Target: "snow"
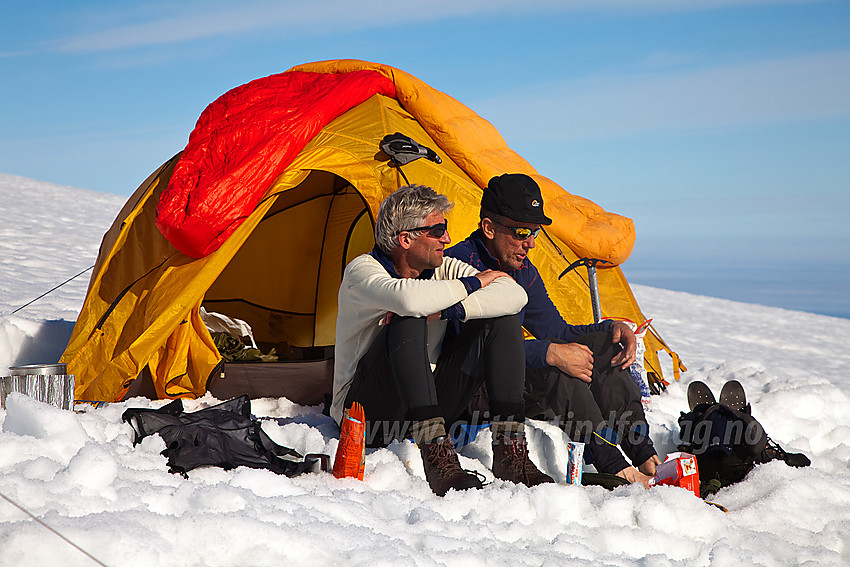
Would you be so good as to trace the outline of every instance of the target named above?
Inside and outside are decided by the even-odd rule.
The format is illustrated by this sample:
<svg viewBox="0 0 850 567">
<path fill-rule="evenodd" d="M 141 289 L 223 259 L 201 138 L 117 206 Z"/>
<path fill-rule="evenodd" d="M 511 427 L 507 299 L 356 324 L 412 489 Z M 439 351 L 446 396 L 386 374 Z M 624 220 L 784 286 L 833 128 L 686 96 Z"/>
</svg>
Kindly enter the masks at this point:
<svg viewBox="0 0 850 567">
<path fill-rule="evenodd" d="M 662 454 L 675 450 L 678 414 L 686 407 L 686 387 L 691 380 L 704 380 L 717 395 L 724 381 L 735 378 L 744 384 L 756 417 L 786 450 L 806 452 L 814 464 L 797 470 L 777 461 L 758 466 L 743 482 L 720 491 L 713 499 L 730 510 L 726 514 L 679 488 L 626 486 L 610 492 L 600 488 L 546 485 L 530 489 L 492 479 L 488 432 L 462 451 L 461 463 L 493 481 L 482 490 L 433 496 L 425 481 L 417 449 L 408 442 L 368 452 L 364 483 L 320 473 L 289 479 L 264 470 L 203 468 L 192 471 L 187 479 L 167 472 L 162 440 L 154 435 L 133 448 L 131 428 L 120 421 L 127 407 L 158 407 L 165 402 L 137 399 L 96 408 L 85 405 L 72 414 L 14 393 L 0 419 L 0 565 L 277 566 L 293 561 L 314 565 L 682 565 L 838 565 L 850 562 L 850 354 L 846 347 L 850 321 L 634 285 L 641 308 L 690 369 L 660 395 L 653 397 L 649 417 L 654 441 Z M 88 273 L 14 314 L 15 309 L 94 263 L 100 241 L 125 198 L 0 175 L 0 198 L 4 215 L 0 233 L 0 375 L 13 365 L 57 362 L 85 295 Z M 304 408 L 283 399 L 254 400 L 252 408 L 273 440 L 301 452 L 336 452 L 336 427 L 316 407 Z M 529 421 L 532 458 L 547 472 L 563 480 L 566 472 L 565 438 L 556 426 Z M 218 402 L 208 396 L 183 403 L 190 412 Z"/>
</svg>

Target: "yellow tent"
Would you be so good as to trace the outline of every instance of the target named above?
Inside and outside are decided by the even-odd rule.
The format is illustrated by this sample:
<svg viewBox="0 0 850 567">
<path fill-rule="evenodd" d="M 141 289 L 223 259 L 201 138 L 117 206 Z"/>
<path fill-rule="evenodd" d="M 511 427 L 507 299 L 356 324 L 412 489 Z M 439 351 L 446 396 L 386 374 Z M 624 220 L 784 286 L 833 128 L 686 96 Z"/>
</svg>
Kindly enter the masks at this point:
<svg viewBox="0 0 850 567">
<path fill-rule="evenodd" d="M 402 171 L 411 182 L 428 185 L 456 203 L 448 218 L 455 242 L 475 230 L 482 188 L 493 175 L 509 172 L 530 174 L 542 187 L 548 215 L 555 221 L 530 255 L 565 319 L 579 325 L 593 320 L 585 272 L 576 269 L 562 279 L 557 278 L 569 263 L 586 256 L 612 261 L 616 266 L 598 270 L 603 316 L 645 320 L 618 265 L 628 257 L 635 239 L 631 220 L 606 212 L 590 201 L 571 195 L 541 175 L 507 146 L 494 127 L 455 100 L 398 69 L 371 63 L 346 60 L 308 64 L 289 71 L 334 74 L 370 69 L 393 81 L 396 98 L 376 93 L 324 125 L 266 186 L 260 187 L 257 202 L 215 250 L 200 258 L 187 257 L 166 239 L 155 224 L 160 199 L 180 161 L 180 153 L 155 171 L 134 193 L 104 237 L 83 307 L 62 360 L 76 377 L 76 399 L 107 402 L 123 398 L 139 375 L 150 375 L 157 397 L 195 397 L 203 394 L 212 382 L 223 378 L 222 359 L 199 314 L 200 307 L 248 321 L 259 344 L 287 349 L 290 359 L 322 359 L 332 355 L 337 307 L 337 292 L 344 266 L 354 257 L 371 249 L 373 220 L 382 199 L 405 182 L 378 145 L 385 135 L 399 132 L 436 151 L 443 163 L 421 159 L 405 165 Z M 647 334 L 647 366 L 655 381 L 663 380 L 657 350 L 670 350 L 653 331 Z M 315 400 L 312 395 L 295 395 L 296 401 Z M 676 374 L 681 365 L 673 354 Z M 323 380 L 317 391 L 330 382 Z"/>
</svg>

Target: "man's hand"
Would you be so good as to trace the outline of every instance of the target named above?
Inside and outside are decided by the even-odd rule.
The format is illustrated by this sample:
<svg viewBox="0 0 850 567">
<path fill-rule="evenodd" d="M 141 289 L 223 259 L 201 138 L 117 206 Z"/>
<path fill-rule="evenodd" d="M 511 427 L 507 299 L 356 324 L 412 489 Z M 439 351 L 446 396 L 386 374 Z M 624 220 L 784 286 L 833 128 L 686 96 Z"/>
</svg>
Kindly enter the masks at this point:
<svg viewBox="0 0 850 567">
<path fill-rule="evenodd" d="M 622 351 L 612 358 L 611 362 L 612 366 L 618 366 L 622 369 L 626 369 L 636 360 L 636 336 L 629 326 L 620 321 L 615 321 L 612 326 L 613 342 L 621 344 L 623 348 Z"/>
<path fill-rule="evenodd" d="M 506 273 L 501 271 L 491 270 L 490 269 L 482 271 L 475 275 L 481 282 L 482 287 L 485 287 L 499 277 L 511 277 Z"/>
<path fill-rule="evenodd" d="M 653 455 L 653 456 L 649 458 L 643 463 L 638 466 L 640 472 L 651 477 L 656 475 L 656 467 L 662 463 L 660 459 L 657 455 Z"/>
<path fill-rule="evenodd" d="M 648 475 L 641 472 L 636 468 L 629 466 L 614 474 L 615 475 L 626 480 L 631 483 L 640 483 L 646 488 L 650 488 L 649 482 L 651 481 L 654 475 Z"/>
<path fill-rule="evenodd" d="M 546 357 L 547 364 L 556 367 L 568 375 L 579 379 L 588 383 L 592 382 L 593 359 L 593 354 L 590 348 L 583 344 L 573 343 L 562 344 L 553 342 L 549 346 Z"/>
</svg>

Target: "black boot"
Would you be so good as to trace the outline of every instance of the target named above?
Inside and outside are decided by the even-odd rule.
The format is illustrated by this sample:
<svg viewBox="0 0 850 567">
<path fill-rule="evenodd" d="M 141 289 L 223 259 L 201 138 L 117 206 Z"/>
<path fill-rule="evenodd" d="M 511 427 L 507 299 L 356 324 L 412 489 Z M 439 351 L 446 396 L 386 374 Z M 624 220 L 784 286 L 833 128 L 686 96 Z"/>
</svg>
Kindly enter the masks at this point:
<svg viewBox="0 0 850 567">
<path fill-rule="evenodd" d="M 420 444 L 420 450 L 424 466 L 425 475 L 429 485 L 434 493 L 441 497 L 445 495 L 449 489 L 462 490 L 473 488 L 478 489 L 482 488 L 482 482 L 478 474 L 464 470 L 461 466 L 454 446 L 450 438 L 442 436 L 429 443 Z"/>
<path fill-rule="evenodd" d="M 493 443 L 493 464 L 492 471 L 495 477 L 504 480 L 525 485 L 530 487 L 545 483 L 555 483 L 554 479 L 540 471 L 528 456 L 528 447 L 524 433 L 512 433 L 504 435 L 497 435 Z"/>
</svg>

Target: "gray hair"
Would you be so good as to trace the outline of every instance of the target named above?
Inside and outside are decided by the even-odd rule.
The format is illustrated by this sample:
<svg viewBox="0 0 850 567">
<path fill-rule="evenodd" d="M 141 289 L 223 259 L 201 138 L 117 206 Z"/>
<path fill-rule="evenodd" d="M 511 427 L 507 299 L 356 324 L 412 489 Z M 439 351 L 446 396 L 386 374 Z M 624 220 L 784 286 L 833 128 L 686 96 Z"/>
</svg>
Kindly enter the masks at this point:
<svg viewBox="0 0 850 567">
<path fill-rule="evenodd" d="M 380 206 L 375 225 L 375 242 L 384 252 L 389 253 L 400 244 L 396 237 L 400 232 L 421 226 L 428 215 L 436 211 L 445 213 L 452 209 L 453 205 L 445 195 L 439 194 L 431 188 L 423 185 L 412 184 L 400 188 L 385 198 Z M 418 231 L 410 235 L 415 238 L 421 235 L 422 231 Z"/>
</svg>

